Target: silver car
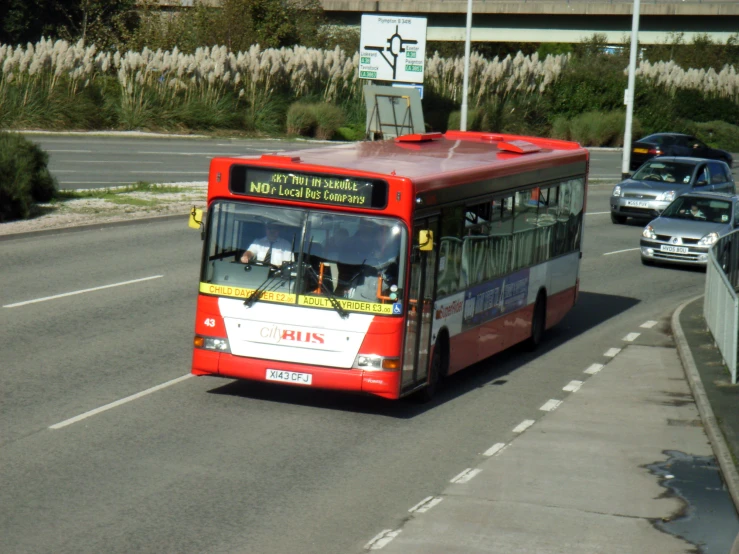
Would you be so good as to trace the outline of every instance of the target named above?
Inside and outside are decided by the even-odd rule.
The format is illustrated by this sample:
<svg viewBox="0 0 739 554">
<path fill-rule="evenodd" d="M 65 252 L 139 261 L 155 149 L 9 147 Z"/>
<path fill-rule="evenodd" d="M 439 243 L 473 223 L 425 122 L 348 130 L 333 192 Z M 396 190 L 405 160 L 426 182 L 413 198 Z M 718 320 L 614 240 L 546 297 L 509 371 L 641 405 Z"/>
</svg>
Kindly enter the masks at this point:
<svg viewBox="0 0 739 554">
<path fill-rule="evenodd" d="M 624 224 L 629 216 L 636 219 L 650 220 L 657 216 L 679 195 L 689 192 L 721 192 L 736 193 L 735 185 L 730 169 L 726 163 L 722 161 L 683 157 L 659 157 L 648 160 L 629 178 L 614 187 L 610 201 L 611 219 L 614 224 Z"/>
<path fill-rule="evenodd" d="M 690 193 L 678 197 L 663 210 L 660 216 L 653 220 L 644 228 L 640 242 L 641 258 L 642 262 L 647 265 L 659 262 L 705 266 L 708 259 L 708 251 L 719 238 L 739 227 L 739 195 L 724 193 Z"/>
</svg>

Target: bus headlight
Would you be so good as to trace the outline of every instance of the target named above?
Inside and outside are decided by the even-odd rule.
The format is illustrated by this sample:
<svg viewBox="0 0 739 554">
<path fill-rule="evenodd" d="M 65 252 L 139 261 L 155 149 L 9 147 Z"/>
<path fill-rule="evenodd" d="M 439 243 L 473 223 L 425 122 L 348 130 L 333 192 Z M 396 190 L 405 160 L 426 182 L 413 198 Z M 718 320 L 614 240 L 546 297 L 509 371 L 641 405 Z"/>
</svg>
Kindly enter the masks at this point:
<svg viewBox="0 0 739 554">
<path fill-rule="evenodd" d="M 199 348 L 221 352 L 230 353 L 230 348 L 228 339 L 215 337 L 206 337 L 195 335 L 193 344 L 197 348 Z"/>
<path fill-rule="evenodd" d="M 369 355 L 359 354 L 356 358 L 352 369 L 361 369 L 367 371 L 394 371 L 400 369 L 400 359 L 396 357 L 384 357 L 376 355 Z"/>
</svg>

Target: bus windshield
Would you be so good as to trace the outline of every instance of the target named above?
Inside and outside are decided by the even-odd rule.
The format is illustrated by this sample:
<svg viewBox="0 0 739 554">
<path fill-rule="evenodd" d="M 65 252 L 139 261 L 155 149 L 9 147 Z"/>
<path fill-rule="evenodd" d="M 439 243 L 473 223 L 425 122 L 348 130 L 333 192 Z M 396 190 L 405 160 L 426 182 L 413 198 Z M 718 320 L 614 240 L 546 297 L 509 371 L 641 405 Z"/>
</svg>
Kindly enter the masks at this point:
<svg viewBox="0 0 739 554">
<path fill-rule="evenodd" d="M 213 202 L 208 219 L 208 241 L 202 276 L 204 283 L 219 286 L 211 287 L 212 293 L 249 299 L 330 308 L 338 303 L 343 310 L 391 314 L 394 303 L 402 296 L 405 257 L 400 255 L 407 247 L 407 230 L 400 221 L 388 218 L 330 212 L 322 210 L 288 208 L 229 201 Z"/>
</svg>

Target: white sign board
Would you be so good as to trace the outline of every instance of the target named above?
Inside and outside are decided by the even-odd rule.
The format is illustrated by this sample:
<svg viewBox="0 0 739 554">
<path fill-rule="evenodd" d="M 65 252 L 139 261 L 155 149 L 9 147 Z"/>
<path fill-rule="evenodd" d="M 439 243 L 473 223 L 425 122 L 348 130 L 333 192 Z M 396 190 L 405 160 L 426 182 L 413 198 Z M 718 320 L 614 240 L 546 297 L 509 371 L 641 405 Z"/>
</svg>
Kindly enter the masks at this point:
<svg viewBox="0 0 739 554">
<path fill-rule="evenodd" d="M 426 18 L 382 15 L 362 15 L 361 25 L 359 77 L 365 79 L 414 83 L 423 83 L 425 60 L 426 34 L 427 22 Z"/>
</svg>

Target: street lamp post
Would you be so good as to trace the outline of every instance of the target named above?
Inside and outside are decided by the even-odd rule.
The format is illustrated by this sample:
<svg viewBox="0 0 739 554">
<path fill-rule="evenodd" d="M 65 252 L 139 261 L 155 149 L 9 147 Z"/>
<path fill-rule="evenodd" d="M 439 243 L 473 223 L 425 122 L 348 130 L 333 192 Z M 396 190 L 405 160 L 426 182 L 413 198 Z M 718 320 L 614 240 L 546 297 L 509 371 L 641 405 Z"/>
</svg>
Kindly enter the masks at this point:
<svg viewBox="0 0 739 554">
<path fill-rule="evenodd" d="M 472 14 L 472 0 L 468 0 L 466 26 L 465 54 L 464 65 L 463 86 L 461 110 L 460 129 L 462 131 L 467 131 L 468 91 L 469 71 L 470 59 L 471 28 Z"/>
<path fill-rule="evenodd" d="M 630 58 L 628 78 L 628 87 L 625 92 L 626 114 L 623 147 L 622 170 L 622 179 L 628 178 L 630 170 L 631 144 L 632 140 L 632 125 L 635 83 L 635 71 L 638 46 L 638 37 L 640 6 L 640 0 L 633 0 L 632 32 L 631 37 Z"/>
</svg>

